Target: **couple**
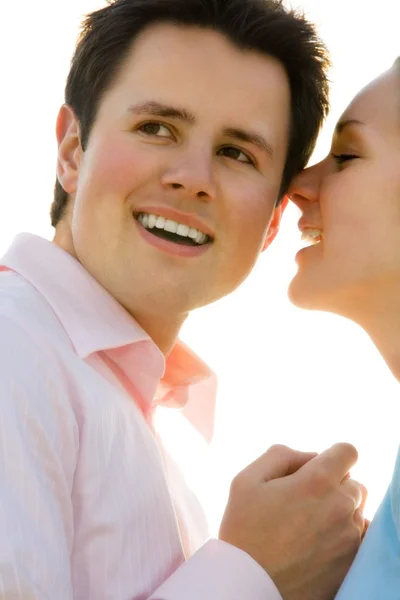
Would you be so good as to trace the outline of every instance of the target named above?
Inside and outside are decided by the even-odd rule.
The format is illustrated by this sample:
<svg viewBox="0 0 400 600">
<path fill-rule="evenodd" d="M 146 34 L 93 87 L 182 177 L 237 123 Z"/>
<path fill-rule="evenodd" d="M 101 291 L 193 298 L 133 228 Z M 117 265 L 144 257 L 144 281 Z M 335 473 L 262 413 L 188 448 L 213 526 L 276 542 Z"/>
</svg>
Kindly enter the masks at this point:
<svg viewBox="0 0 400 600">
<path fill-rule="evenodd" d="M 152 423 L 157 404 L 180 406 L 199 431 L 206 432 L 211 404 L 208 368 L 178 340 L 179 329 L 190 311 L 232 292 L 250 272 L 258 256 L 275 238 L 288 197 L 302 210 L 300 229 L 312 245 L 298 253 L 298 272 L 290 286 L 290 298 L 300 307 L 334 312 L 356 321 L 369 333 L 396 377 L 400 378 L 400 334 L 398 323 L 400 286 L 400 72 L 397 64 L 362 91 L 345 111 L 336 128 L 330 154 L 320 163 L 304 171 L 328 108 L 327 53 L 312 25 L 274 0 L 116 0 L 86 18 L 66 84 L 66 101 L 57 119 L 58 158 L 55 197 L 50 214 L 55 231 L 53 243 L 25 234 L 16 239 L 1 261 L 0 288 L 1 345 L 0 598 L 76 600 L 262 600 L 400 599 L 400 466 L 368 532 L 362 512 L 365 488 L 348 475 L 358 456 L 352 445 L 338 444 L 318 455 L 275 446 L 235 478 L 217 540 L 207 540 L 196 503 L 159 442 Z"/>
</svg>

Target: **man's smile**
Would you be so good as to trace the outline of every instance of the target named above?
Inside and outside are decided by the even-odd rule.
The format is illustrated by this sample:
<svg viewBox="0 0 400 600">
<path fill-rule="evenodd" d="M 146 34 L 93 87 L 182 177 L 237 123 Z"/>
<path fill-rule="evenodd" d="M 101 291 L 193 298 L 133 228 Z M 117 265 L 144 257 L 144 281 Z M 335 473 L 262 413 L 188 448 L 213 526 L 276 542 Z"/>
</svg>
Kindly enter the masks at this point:
<svg viewBox="0 0 400 600">
<path fill-rule="evenodd" d="M 163 216 L 151 213 L 140 212 L 136 217 L 140 224 L 147 230 L 158 237 L 169 240 L 175 243 L 191 246 L 200 246 L 208 243 L 212 241 L 210 237 L 198 229 L 171 219 L 168 219 Z"/>
</svg>

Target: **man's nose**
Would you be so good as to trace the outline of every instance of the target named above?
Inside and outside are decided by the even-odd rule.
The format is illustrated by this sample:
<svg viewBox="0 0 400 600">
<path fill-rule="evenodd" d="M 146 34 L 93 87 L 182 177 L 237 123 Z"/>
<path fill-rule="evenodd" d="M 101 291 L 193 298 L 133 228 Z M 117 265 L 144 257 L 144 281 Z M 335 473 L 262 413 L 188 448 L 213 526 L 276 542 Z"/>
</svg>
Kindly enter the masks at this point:
<svg viewBox="0 0 400 600">
<path fill-rule="evenodd" d="M 182 195 L 193 198 L 198 198 L 207 201 L 211 201 L 216 198 L 217 190 L 213 157 L 212 153 L 201 149 L 195 150 L 182 150 L 182 152 L 176 159 L 165 171 L 162 177 L 162 185 L 168 188 L 181 191 Z"/>
</svg>

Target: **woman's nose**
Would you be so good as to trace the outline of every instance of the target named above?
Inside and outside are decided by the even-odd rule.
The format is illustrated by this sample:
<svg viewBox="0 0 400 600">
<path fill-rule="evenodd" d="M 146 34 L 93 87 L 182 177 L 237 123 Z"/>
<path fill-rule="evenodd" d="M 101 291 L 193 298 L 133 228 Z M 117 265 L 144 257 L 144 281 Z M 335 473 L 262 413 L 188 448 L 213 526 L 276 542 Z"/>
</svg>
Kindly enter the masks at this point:
<svg viewBox="0 0 400 600">
<path fill-rule="evenodd" d="M 318 202 L 319 197 L 319 193 L 321 173 L 321 163 L 320 163 L 302 171 L 296 176 L 295 176 L 291 183 L 287 194 L 291 201 L 302 210 L 304 209 L 306 205 Z"/>
</svg>

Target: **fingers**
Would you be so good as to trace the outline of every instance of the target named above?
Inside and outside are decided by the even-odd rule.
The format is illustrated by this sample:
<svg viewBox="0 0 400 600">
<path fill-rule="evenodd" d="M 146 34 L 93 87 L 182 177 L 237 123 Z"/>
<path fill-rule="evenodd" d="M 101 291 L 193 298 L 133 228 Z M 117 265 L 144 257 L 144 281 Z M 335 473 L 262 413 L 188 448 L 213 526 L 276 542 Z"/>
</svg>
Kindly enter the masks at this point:
<svg viewBox="0 0 400 600">
<path fill-rule="evenodd" d="M 367 491 L 364 485 L 352 479 L 346 479 L 341 485 L 341 491 L 353 501 L 354 505 L 353 521 L 360 531 L 362 538 L 366 532 L 366 521 L 364 518 L 363 512 L 367 496 Z"/>
<path fill-rule="evenodd" d="M 365 527 L 365 520 L 363 515 L 360 509 L 358 508 L 354 513 L 353 517 L 353 521 L 357 528 L 359 529 L 361 536 L 363 536 Z"/>
<path fill-rule="evenodd" d="M 255 480 L 267 482 L 276 479 L 283 478 L 298 472 L 299 476 L 304 477 L 303 484 L 311 477 L 316 495 L 325 494 L 324 490 L 329 490 L 331 486 L 341 484 L 342 492 L 352 499 L 354 506 L 354 512 L 360 508 L 360 527 L 364 522 L 362 514 L 367 495 L 365 487 L 350 478 L 349 471 L 357 460 L 358 456 L 357 450 L 350 444 L 343 443 L 337 444 L 320 454 L 296 451 L 283 445 L 272 446 L 267 452 L 255 461 L 243 472 L 241 476 L 249 477 Z"/>
<path fill-rule="evenodd" d="M 283 445 L 276 445 L 271 447 L 268 451 L 251 464 L 247 469 L 248 473 L 258 478 L 259 480 L 268 481 L 290 475 L 296 472 L 308 462 L 316 457 L 317 453 L 304 452 L 296 451 Z"/>
<path fill-rule="evenodd" d="M 352 499 L 354 503 L 354 511 L 360 508 L 362 513 L 361 506 L 363 502 L 365 504 L 364 496 L 364 492 L 365 488 L 363 485 L 356 481 L 351 479 L 346 479 L 341 485 L 341 489 L 342 493 L 345 493 L 348 497 Z"/>
<path fill-rule="evenodd" d="M 311 461 L 302 468 L 302 472 L 308 474 L 313 471 L 321 474 L 325 474 L 330 480 L 336 483 L 345 479 L 347 474 L 357 461 L 358 457 L 357 449 L 350 444 L 344 443 L 340 443 L 334 445 L 330 448 L 319 454 Z"/>
<path fill-rule="evenodd" d="M 369 520 L 364 518 L 364 511 L 366 502 L 368 497 L 368 493 L 367 489 L 364 485 L 360 483 L 361 496 L 362 496 L 361 500 L 360 505 L 356 512 L 361 514 L 357 515 L 355 513 L 355 520 L 356 524 L 358 524 L 361 529 L 361 539 L 363 539 L 368 529 L 370 522 Z"/>
<path fill-rule="evenodd" d="M 370 520 L 366 519 L 364 519 L 364 526 L 362 534 L 361 539 L 365 539 L 364 538 L 367 532 L 370 525 Z"/>
<path fill-rule="evenodd" d="M 362 484 L 359 484 L 361 488 L 362 496 L 362 500 L 360 506 L 360 510 L 363 511 L 364 511 L 366 502 L 368 497 L 368 491 L 366 487 Z"/>
</svg>

